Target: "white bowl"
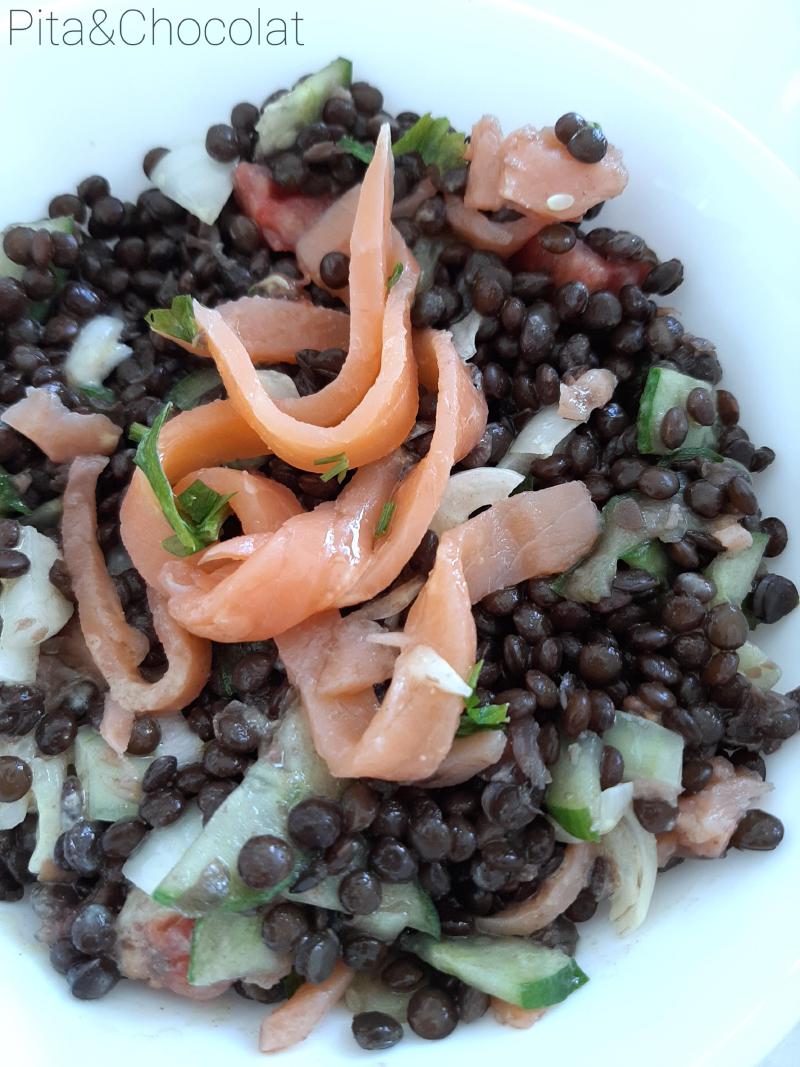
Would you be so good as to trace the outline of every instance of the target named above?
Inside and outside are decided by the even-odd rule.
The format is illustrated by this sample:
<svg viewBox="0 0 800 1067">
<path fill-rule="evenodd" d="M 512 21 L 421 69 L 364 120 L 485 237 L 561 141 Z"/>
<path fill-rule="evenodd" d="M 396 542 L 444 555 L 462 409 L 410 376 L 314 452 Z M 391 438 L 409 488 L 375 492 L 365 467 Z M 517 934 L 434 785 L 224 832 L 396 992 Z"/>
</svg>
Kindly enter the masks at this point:
<svg viewBox="0 0 800 1067">
<path fill-rule="evenodd" d="M 93 171 L 108 175 L 117 194 L 132 196 L 145 184 L 138 164 L 147 148 L 200 134 L 242 98 L 258 102 L 274 89 L 340 53 L 353 58 L 357 76 L 380 84 L 392 109 L 434 110 L 464 129 L 483 112 L 496 112 L 508 128 L 529 121 L 545 124 L 572 107 L 601 120 L 613 141 L 623 147 L 632 179 L 623 197 L 605 210 L 601 219 L 642 233 L 662 255 L 683 258 L 688 281 L 669 301 L 679 307 L 687 328 L 717 341 L 729 386 L 741 399 L 744 422 L 756 442 L 775 445 L 780 458 L 758 484 L 765 514 L 779 513 L 795 531 L 800 529 L 800 501 L 791 456 L 797 456 L 796 269 L 800 191 L 795 177 L 752 137 L 701 99 L 609 42 L 513 2 L 407 1 L 402 5 L 305 1 L 299 47 L 41 47 L 20 37 L 2 53 L 0 107 L 5 151 L 0 183 L 2 214 L 8 221 L 42 216 L 50 197 Z M 796 884 L 800 861 L 800 745 L 795 738 L 769 764 L 776 790 L 766 805 L 786 822 L 787 838 L 777 853 L 733 854 L 720 863 L 688 863 L 660 878 L 646 927 L 627 940 L 615 938 L 603 917 L 582 927 L 578 958 L 592 981 L 527 1033 L 506 1030 L 487 1020 L 461 1029 L 444 1047 L 410 1038 L 374 1062 L 422 1067 L 456 1059 L 471 1067 L 496 1056 L 506 1060 L 625 1067 L 753 1067 L 796 1021 L 800 999 L 800 925 L 796 917 Z M 26 1067 L 78 1062 L 163 1065 L 255 1062 L 260 1008 L 233 997 L 199 1006 L 125 982 L 102 1004 L 77 1003 L 32 940 L 33 925 L 24 906 L 0 906 L 0 1033 L 7 1062 L 11 1036 Z M 348 1016 L 336 1013 L 308 1043 L 281 1057 L 284 1064 L 342 1064 L 362 1056 L 350 1036 Z M 800 683 L 797 652 L 800 614 L 776 627 L 759 629 L 758 640 L 784 665 L 786 689 Z M 159 16 L 203 18 L 224 14 L 222 6 L 196 0 L 191 5 L 163 4 Z M 797 540 L 775 567 L 799 579 Z M 91 24 L 90 5 L 57 4 L 58 17 L 79 13 Z"/>
</svg>

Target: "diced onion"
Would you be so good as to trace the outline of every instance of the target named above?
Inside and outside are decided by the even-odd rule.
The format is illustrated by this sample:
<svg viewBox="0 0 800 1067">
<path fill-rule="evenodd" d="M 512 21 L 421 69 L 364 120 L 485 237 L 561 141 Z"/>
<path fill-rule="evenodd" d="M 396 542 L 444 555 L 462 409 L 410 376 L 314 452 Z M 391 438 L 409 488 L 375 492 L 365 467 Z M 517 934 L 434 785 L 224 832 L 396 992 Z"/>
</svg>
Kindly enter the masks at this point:
<svg viewBox="0 0 800 1067">
<path fill-rule="evenodd" d="M 410 677 L 429 684 L 443 692 L 464 697 L 471 697 L 472 689 L 466 682 L 442 656 L 429 646 L 420 644 L 415 646 L 404 659 Z"/>
<path fill-rule="evenodd" d="M 235 162 L 222 163 L 212 159 L 208 154 L 203 142 L 197 141 L 171 150 L 163 157 L 152 171 L 151 180 L 165 195 L 210 226 L 215 222 L 233 191 L 233 176 L 236 166 Z"/>
<path fill-rule="evenodd" d="M 469 314 L 452 325 L 450 330 L 454 346 L 462 360 L 467 361 L 473 357 L 477 351 L 476 336 L 482 321 L 481 315 L 473 309 Z"/>
<path fill-rule="evenodd" d="M 592 830 L 602 836 L 614 829 L 630 806 L 634 795 L 634 785 L 630 782 L 623 782 L 602 791 L 600 795 L 599 813 L 592 826 Z"/>
<path fill-rule="evenodd" d="M 430 523 L 430 529 L 440 536 L 449 529 L 464 522 L 478 509 L 495 503 L 508 497 L 515 488 L 524 480 L 523 475 L 513 470 L 490 467 L 481 467 L 454 473 L 449 479 L 438 509 Z"/>
<path fill-rule="evenodd" d="M 401 649 L 408 647 L 412 643 L 412 638 L 408 635 L 401 631 L 368 633 L 365 638 L 368 643 L 386 646 Z"/>
<path fill-rule="evenodd" d="M 603 838 L 602 846 L 604 855 L 612 865 L 614 884 L 610 905 L 610 919 L 619 934 L 630 933 L 639 927 L 645 919 L 652 898 L 658 867 L 656 837 L 644 830 L 635 815 L 629 812 L 624 814 L 617 826 Z"/>
<path fill-rule="evenodd" d="M 535 458 L 545 458 L 553 455 L 557 447 L 576 427 L 576 422 L 558 415 L 556 406 L 550 406 L 543 409 L 531 418 L 512 443 L 504 458 L 498 463 L 500 468 L 514 470 L 524 474 L 529 469 L 531 460 Z"/>
<path fill-rule="evenodd" d="M 101 315 L 92 319 L 83 326 L 65 360 L 64 367 L 67 380 L 72 386 L 100 386 L 116 367 L 132 354 L 132 348 L 118 341 L 125 324 L 122 320 L 111 316 Z"/>
<path fill-rule="evenodd" d="M 386 594 L 366 604 L 353 613 L 361 618 L 373 621 L 378 621 L 397 615 L 408 607 L 416 598 L 425 583 L 422 577 L 418 576 L 398 586 Z"/>
<path fill-rule="evenodd" d="M 290 376 L 282 372 L 270 369 L 260 369 L 256 373 L 266 393 L 274 400 L 298 398 L 299 394 L 296 384 Z"/>
<path fill-rule="evenodd" d="M 73 613 L 73 607 L 49 580 L 50 569 L 59 556 L 55 543 L 33 527 L 22 527 L 18 548 L 31 562 L 27 573 L 18 578 L 2 580 L 2 591 L 0 595 L 0 617 L 3 621 L 0 636 L 0 671 L 5 667 L 13 674 L 22 674 L 23 678 L 6 677 L 0 672 L 0 680 L 29 682 L 35 680 L 39 645 L 62 629 Z"/>
</svg>

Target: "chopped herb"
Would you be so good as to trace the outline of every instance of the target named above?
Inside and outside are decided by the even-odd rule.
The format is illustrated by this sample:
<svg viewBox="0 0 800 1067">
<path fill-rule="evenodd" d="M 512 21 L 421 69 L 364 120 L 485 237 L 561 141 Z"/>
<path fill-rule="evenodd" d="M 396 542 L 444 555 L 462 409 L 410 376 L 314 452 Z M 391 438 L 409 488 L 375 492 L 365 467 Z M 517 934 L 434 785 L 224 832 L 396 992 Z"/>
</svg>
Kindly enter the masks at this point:
<svg viewBox="0 0 800 1067">
<path fill-rule="evenodd" d="M 338 141 L 338 146 L 351 154 L 361 161 L 368 164 L 370 163 L 374 154 L 374 146 L 362 143 L 349 136 L 344 136 Z"/>
<path fill-rule="evenodd" d="M 387 534 L 396 509 L 396 503 L 392 501 L 387 501 L 382 508 L 375 532 L 375 538 L 383 537 Z"/>
<path fill-rule="evenodd" d="M 91 401 L 98 401 L 105 405 L 112 405 L 117 403 L 118 398 L 112 390 L 103 386 L 83 385 L 78 387 L 78 391 L 88 398 Z"/>
<path fill-rule="evenodd" d="M 387 293 L 390 291 L 400 278 L 403 272 L 403 263 L 397 262 L 387 280 L 386 287 Z"/>
<path fill-rule="evenodd" d="M 166 398 L 182 411 L 190 410 L 199 405 L 205 396 L 213 390 L 222 386 L 222 380 L 215 367 L 206 367 L 193 372 L 176 382 L 167 393 Z"/>
<path fill-rule="evenodd" d="M 196 481 L 176 498 L 163 468 L 158 450 L 158 438 L 162 428 L 172 410 L 172 404 L 167 403 L 149 428 L 140 439 L 133 462 L 143 471 L 151 486 L 165 517 L 174 531 L 174 535 L 163 542 L 163 547 L 175 556 L 189 556 L 219 539 L 219 531 L 229 512 L 229 496 L 223 497 L 200 481 Z"/>
<path fill-rule="evenodd" d="M 442 173 L 459 165 L 463 162 L 466 145 L 465 134 L 452 130 L 448 118 L 434 118 L 428 112 L 405 132 L 391 148 L 396 157 L 407 153 L 418 152 L 424 163 L 437 166 Z M 374 146 L 360 142 L 348 135 L 339 139 L 338 146 L 365 163 L 371 162 L 374 152 Z"/>
<path fill-rule="evenodd" d="M 180 295 L 173 298 L 170 309 L 155 308 L 145 314 L 145 320 L 152 330 L 156 333 L 188 343 L 193 344 L 199 332 L 193 310 L 192 298 L 188 295 Z"/>
<path fill-rule="evenodd" d="M 340 453 L 332 456 L 317 458 L 314 462 L 315 467 L 329 464 L 333 465 L 320 476 L 323 482 L 327 482 L 336 477 L 340 485 L 344 480 L 349 466 L 347 457 L 345 453 Z"/>
<path fill-rule="evenodd" d="M 393 146 L 393 154 L 397 156 L 418 151 L 425 164 L 437 166 L 442 173 L 459 165 L 463 162 L 466 144 L 465 135 L 452 129 L 449 120 L 443 117 L 434 119 L 431 114 L 427 113 L 405 132 Z"/>
<path fill-rule="evenodd" d="M 133 422 L 129 428 L 127 434 L 128 438 L 134 443 L 139 443 L 145 437 L 149 430 L 147 426 L 138 422 Z"/>
<path fill-rule="evenodd" d="M 498 728 L 509 721 L 508 714 L 508 702 L 501 705 L 490 704 L 480 706 L 478 697 L 475 691 L 483 665 L 483 660 L 479 660 L 473 667 L 466 680 L 472 691 L 469 697 L 464 698 L 464 709 L 456 736 L 461 737 L 469 736 L 482 730 Z"/>
<path fill-rule="evenodd" d="M 16 488 L 10 476 L 4 472 L 0 472 L 0 516 L 6 516 L 11 512 L 26 515 L 31 513 L 31 509 L 22 501 Z"/>
</svg>

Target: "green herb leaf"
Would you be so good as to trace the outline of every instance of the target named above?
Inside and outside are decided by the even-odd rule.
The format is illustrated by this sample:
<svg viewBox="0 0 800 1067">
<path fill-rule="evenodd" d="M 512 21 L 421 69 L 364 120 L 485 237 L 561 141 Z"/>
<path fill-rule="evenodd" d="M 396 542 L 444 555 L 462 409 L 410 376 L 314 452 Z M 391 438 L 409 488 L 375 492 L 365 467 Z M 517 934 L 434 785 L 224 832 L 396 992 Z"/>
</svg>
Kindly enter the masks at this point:
<svg viewBox="0 0 800 1067">
<path fill-rule="evenodd" d="M 134 443 L 139 443 L 145 437 L 149 429 L 146 425 L 136 422 L 129 427 L 127 434 L 128 438 Z"/>
<path fill-rule="evenodd" d="M 464 699 L 464 709 L 456 736 L 461 737 L 469 736 L 482 730 L 498 728 L 508 722 L 508 702 L 501 705 L 492 704 L 480 705 L 475 691 L 478 679 L 483 666 L 483 660 L 479 660 L 473 667 L 466 680 L 472 690 L 472 694 Z"/>
<path fill-rule="evenodd" d="M 12 512 L 25 515 L 31 514 L 31 509 L 22 501 L 16 488 L 9 475 L 4 472 L 0 472 L 0 516 L 6 516 Z"/>
<path fill-rule="evenodd" d="M 333 465 L 320 476 L 323 482 L 327 482 L 336 477 L 340 484 L 344 481 L 349 465 L 347 457 L 345 453 L 341 453 L 331 456 L 318 458 L 314 460 L 314 465 L 317 466 L 332 464 Z"/>
<path fill-rule="evenodd" d="M 459 165 L 463 162 L 466 143 L 465 134 L 452 130 L 449 120 L 443 117 L 434 119 L 429 112 L 420 118 L 393 146 L 393 152 L 395 156 L 418 151 L 424 163 L 436 165 L 442 173 Z"/>
<path fill-rule="evenodd" d="M 364 163 L 369 164 L 374 154 L 374 146 L 360 142 L 354 138 L 346 135 L 341 138 L 338 143 L 339 147 L 348 152 Z"/>
<path fill-rule="evenodd" d="M 83 385 L 78 387 L 79 392 L 86 396 L 90 401 L 95 400 L 105 405 L 112 405 L 118 402 L 118 398 L 112 389 L 102 386 L 97 386 Z"/>
<path fill-rule="evenodd" d="M 391 147 L 395 157 L 407 153 L 418 152 L 425 163 L 437 166 L 442 173 L 459 165 L 463 162 L 466 145 L 465 134 L 451 130 L 449 119 L 443 117 L 435 119 L 427 112 Z M 365 163 L 371 162 L 374 152 L 374 145 L 363 143 L 349 136 L 339 139 L 338 146 Z"/>
<path fill-rule="evenodd" d="M 375 531 L 375 539 L 385 536 L 388 532 L 389 528 L 396 509 L 396 503 L 392 501 L 388 501 L 383 505 Z"/>
<path fill-rule="evenodd" d="M 390 291 L 400 278 L 403 272 L 403 263 L 397 262 L 387 280 L 386 287 L 387 294 Z"/>
<path fill-rule="evenodd" d="M 159 435 L 173 407 L 171 403 L 167 403 L 139 442 L 133 462 L 144 472 L 165 516 L 175 534 L 163 542 L 163 547 L 174 555 L 185 556 L 196 552 L 217 540 L 220 528 L 229 512 L 229 497 L 221 496 L 200 481 L 196 481 L 176 499 L 163 468 L 158 450 Z"/>
<path fill-rule="evenodd" d="M 155 308 L 150 311 L 145 315 L 145 320 L 152 330 L 159 334 L 192 344 L 199 333 L 193 310 L 192 298 L 188 295 L 174 296 L 170 309 Z"/>
</svg>

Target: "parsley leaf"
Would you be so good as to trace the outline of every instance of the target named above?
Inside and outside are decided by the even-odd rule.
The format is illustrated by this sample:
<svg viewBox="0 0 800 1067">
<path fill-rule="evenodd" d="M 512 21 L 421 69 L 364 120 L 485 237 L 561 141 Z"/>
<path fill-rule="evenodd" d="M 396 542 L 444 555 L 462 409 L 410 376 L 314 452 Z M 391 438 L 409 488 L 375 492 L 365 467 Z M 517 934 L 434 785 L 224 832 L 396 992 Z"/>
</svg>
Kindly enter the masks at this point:
<svg viewBox="0 0 800 1067">
<path fill-rule="evenodd" d="M 388 501 L 383 505 L 375 531 L 375 539 L 385 536 L 387 534 L 396 509 L 396 503 L 392 501 Z"/>
<path fill-rule="evenodd" d="M 16 488 L 9 475 L 4 472 L 0 472 L 0 516 L 7 516 L 11 511 L 21 514 L 31 514 L 31 509 L 23 503 Z"/>
<path fill-rule="evenodd" d="M 192 344 L 195 340 L 199 332 L 193 310 L 192 298 L 188 295 L 180 295 L 173 298 L 170 309 L 155 308 L 148 312 L 145 316 L 145 320 L 153 331 L 164 336 Z"/>
<path fill-rule="evenodd" d="M 387 294 L 390 291 L 400 278 L 403 272 L 403 263 L 397 262 L 387 280 L 386 287 Z"/>
<path fill-rule="evenodd" d="M 465 134 L 451 130 L 449 119 L 443 117 L 434 119 L 431 114 L 427 113 L 405 132 L 391 148 L 396 157 L 406 153 L 418 152 L 425 163 L 437 166 L 442 173 L 459 165 L 463 162 L 466 145 Z M 338 142 L 339 147 L 349 152 L 364 163 L 370 163 L 374 153 L 374 146 L 360 142 L 349 136 L 344 136 Z"/>
<path fill-rule="evenodd" d="M 483 664 L 483 659 L 475 664 L 466 680 L 472 690 L 472 694 L 464 699 L 464 711 L 456 735 L 458 737 L 465 737 L 486 729 L 498 728 L 509 721 L 508 712 L 508 702 L 501 705 L 480 705 L 475 691 Z"/>
<path fill-rule="evenodd" d="M 176 498 L 163 468 L 158 450 L 158 437 L 172 409 L 172 404 L 167 403 L 154 421 L 152 427 L 146 429 L 138 444 L 134 462 L 145 474 L 167 520 L 174 531 L 174 535 L 163 542 L 163 547 L 175 556 L 189 556 L 219 539 L 219 531 L 229 512 L 229 496 L 223 497 L 198 480 L 193 483 Z"/>
<path fill-rule="evenodd" d="M 368 164 L 370 163 L 374 154 L 374 146 L 363 143 L 349 136 L 344 136 L 338 141 L 338 146 L 351 154 L 361 161 Z"/>
<path fill-rule="evenodd" d="M 331 467 L 320 475 L 322 481 L 327 482 L 336 477 L 340 484 L 344 481 L 349 465 L 347 457 L 345 453 L 341 453 L 330 456 L 318 458 L 314 460 L 314 465 L 317 466 L 332 464 Z"/>
<path fill-rule="evenodd" d="M 102 386 L 97 386 L 83 385 L 78 387 L 78 391 L 84 395 L 91 401 L 97 401 L 102 404 L 107 405 L 117 404 L 118 398 L 114 392 L 109 388 Z"/>
</svg>

